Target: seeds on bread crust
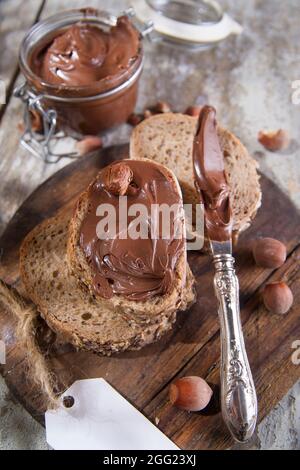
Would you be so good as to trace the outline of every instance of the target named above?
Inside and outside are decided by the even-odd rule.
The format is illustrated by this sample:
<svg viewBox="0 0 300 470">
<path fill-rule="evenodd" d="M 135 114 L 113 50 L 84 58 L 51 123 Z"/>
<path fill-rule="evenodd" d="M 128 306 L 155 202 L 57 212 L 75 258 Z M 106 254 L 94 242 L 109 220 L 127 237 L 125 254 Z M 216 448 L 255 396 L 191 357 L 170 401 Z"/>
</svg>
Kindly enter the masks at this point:
<svg viewBox="0 0 300 470">
<path fill-rule="evenodd" d="M 182 190 L 184 203 L 189 203 L 195 205 L 199 200 L 193 183 L 192 152 L 193 140 L 197 125 L 197 118 L 188 115 L 177 113 L 165 113 L 155 115 L 142 122 L 134 128 L 130 141 L 130 158 L 135 159 L 148 158 L 166 166 L 176 174 Z M 234 220 L 234 232 L 237 234 L 249 227 L 261 203 L 261 192 L 257 170 L 258 164 L 250 155 L 242 143 L 229 131 L 219 126 L 218 134 L 224 155 L 225 172 L 232 192 Z"/>
<path fill-rule="evenodd" d="M 129 326 L 127 321 L 123 320 L 117 310 L 103 302 L 96 301 L 87 290 L 81 290 L 77 278 L 71 274 L 67 266 L 65 248 L 68 235 L 68 228 L 70 217 L 69 213 L 64 212 L 51 219 L 44 221 L 30 232 L 22 243 L 20 255 L 20 269 L 22 279 L 29 297 L 37 306 L 43 317 L 51 329 L 59 334 L 66 341 L 71 343 L 77 348 L 89 350 L 105 355 L 109 355 L 129 349 L 139 349 L 145 345 L 153 342 L 170 329 L 175 318 L 176 312 L 167 317 L 164 312 L 159 318 L 158 324 L 149 325 L 146 330 L 144 326 L 133 324 Z M 187 282 L 182 293 L 182 309 L 194 301 L 193 286 L 193 276 L 187 265 Z M 51 251 L 44 251 L 45 240 L 51 233 L 55 234 L 51 240 Z M 86 311 L 92 316 L 82 324 L 82 316 Z M 52 273 L 58 271 L 59 275 L 53 278 Z M 54 280 L 54 286 L 50 285 L 49 279 Z"/>
</svg>

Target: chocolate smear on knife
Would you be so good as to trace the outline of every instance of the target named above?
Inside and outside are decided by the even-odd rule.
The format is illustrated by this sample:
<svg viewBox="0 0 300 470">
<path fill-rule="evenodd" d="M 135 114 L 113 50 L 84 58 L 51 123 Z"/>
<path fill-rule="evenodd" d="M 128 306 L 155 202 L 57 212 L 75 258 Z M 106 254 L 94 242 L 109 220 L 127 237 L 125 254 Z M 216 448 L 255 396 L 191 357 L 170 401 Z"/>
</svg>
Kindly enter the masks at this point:
<svg viewBox="0 0 300 470">
<path fill-rule="evenodd" d="M 216 110 L 210 106 L 204 106 L 200 113 L 199 118 L 197 131 L 194 139 L 193 154 L 193 163 L 194 169 L 195 185 L 200 197 L 200 202 L 204 203 L 205 221 L 205 225 L 209 239 L 222 242 L 230 239 L 232 234 L 232 228 L 233 222 L 230 201 L 230 190 L 226 179 L 224 167 L 224 158 L 221 149 L 217 133 Z"/>
</svg>

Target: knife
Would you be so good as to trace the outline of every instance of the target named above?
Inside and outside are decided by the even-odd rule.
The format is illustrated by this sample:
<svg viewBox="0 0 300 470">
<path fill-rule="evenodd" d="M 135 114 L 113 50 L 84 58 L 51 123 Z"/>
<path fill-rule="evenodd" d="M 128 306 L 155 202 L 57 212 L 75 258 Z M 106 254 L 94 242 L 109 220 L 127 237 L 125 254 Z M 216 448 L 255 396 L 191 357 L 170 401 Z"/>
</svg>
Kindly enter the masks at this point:
<svg viewBox="0 0 300 470">
<path fill-rule="evenodd" d="M 240 442 L 245 442 L 251 437 L 255 429 L 257 418 L 257 400 L 255 388 L 246 352 L 240 318 L 239 293 L 239 285 L 234 266 L 234 259 L 232 255 L 232 237 L 233 217 L 230 190 L 225 173 L 223 153 L 219 142 L 216 118 L 216 110 L 210 106 L 204 106 L 200 112 L 197 131 L 194 139 L 193 158 L 195 185 L 200 199 L 200 203 L 204 205 L 206 236 L 209 240 L 215 269 L 214 288 L 219 304 L 218 312 L 220 321 L 221 347 L 221 405 L 223 418 L 234 439 Z"/>
<path fill-rule="evenodd" d="M 234 267 L 235 260 L 232 255 L 232 240 L 221 242 L 210 240 L 210 244 L 215 268 L 214 285 L 215 294 L 219 302 L 219 308 L 218 312 L 220 321 L 221 339 L 221 405 L 223 418 L 234 439 L 240 442 L 245 442 L 251 437 L 256 427 L 257 415 L 257 400 L 255 388 L 246 352 L 240 318 L 239 293 L 239 284 Z"/>
</svg>

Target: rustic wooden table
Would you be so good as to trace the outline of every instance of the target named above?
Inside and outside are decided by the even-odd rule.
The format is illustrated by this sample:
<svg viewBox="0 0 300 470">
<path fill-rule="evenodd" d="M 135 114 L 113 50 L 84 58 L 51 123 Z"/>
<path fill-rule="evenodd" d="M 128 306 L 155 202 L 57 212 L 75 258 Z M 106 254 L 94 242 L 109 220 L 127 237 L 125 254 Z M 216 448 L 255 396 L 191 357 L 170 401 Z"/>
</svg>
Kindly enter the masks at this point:
<svg viewBox="0 0 300 470">
<path fill-rule="evenodd" d="M 223 123 L 237 134 L 260 163 L 261 170 L 274 180 L 300 208 L 299 157 L 300 105 L 292 105 L 292 82 L 300 78 L 300 65 L 298 58 L 300 51 L 299 31 L 300 9 L 299 0 L 290 0 L 283 2 L 276 0 L 237 2 L 229 0 L 220 2 L 244 27 L 244 33 L 238 37 L 232 37 L 213 50 L 200 53 L 191 53 L 157 44 L 145 44 L 147 61 L 141 82 L 138 104 L 139 109 L 160 99 L 166 100 L 178 111 L 195 102 L 201 103 L 207 100 L 216 106 Z M 64 160 L 54 165 L 47 165 L 29 154 L 19 146 L 19 133 L 17 126 L 22 116 L 22 104 L 11 95 L 15 85 L 22 82 L 18 67 L 18 49 L 24 33 L 37 20 L 60 10 L 82 6 L 82 2 L 74 0 L 0 0 L 0 79 L 5 82 L 7 91 L 6 104 L 0 105 L 0 234 L 21 203 L 36 187 L 69 161 Z M 259 427 L 256 440 L 251 445 L 260 448 L 300 448 L 300 384 L 296 384 L 292 390 Z M 1 378 L 0 399 L 1 430 L 0 448 L 46 448 L 43 431 L 11 397 Z M 272 154 L 265 151 L 256 140 L 259 129 L 280 127 L 288 129 L 294 139 L 288 153 L 282 154 Z M 89 0 L 88 4 L 116 12 L 122 11 L 131 2 L 110 0 Z M 105 144 L 128 142 L 130 127 L 125 125 L 105 135 Z M 23 430 L 18 426 L 21 421 Z"/>
</svg>

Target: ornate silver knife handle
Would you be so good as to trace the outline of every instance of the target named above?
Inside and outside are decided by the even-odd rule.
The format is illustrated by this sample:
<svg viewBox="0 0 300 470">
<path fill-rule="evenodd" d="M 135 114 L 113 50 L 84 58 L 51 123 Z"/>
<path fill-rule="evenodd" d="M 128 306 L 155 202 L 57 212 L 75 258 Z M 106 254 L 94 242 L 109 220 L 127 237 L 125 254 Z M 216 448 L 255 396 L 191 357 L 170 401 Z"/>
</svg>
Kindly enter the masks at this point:
<svg viewBox="0 0 300 470">
<path fill-rule="evenodd" d="M 219 302 L 219 313 L 221 329 L 221 403 L 223 418 L 231 433 L 235 440 L 242 442 L 247 441 L 252 435 L 256 426 L 257 416 L 257 400 L 255 388 L 246 352 L 245 347 L 240 318 L 239 295 L 239 284 L 234 268 L 234 258 L 229 254 L 220 254 L 213 257 L 216 272 L 214 279 L 214 285 L 216 296 Z"/>
</svg>

